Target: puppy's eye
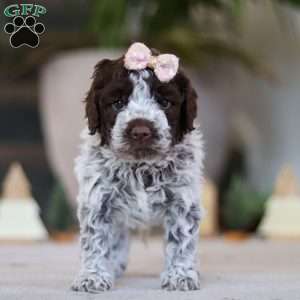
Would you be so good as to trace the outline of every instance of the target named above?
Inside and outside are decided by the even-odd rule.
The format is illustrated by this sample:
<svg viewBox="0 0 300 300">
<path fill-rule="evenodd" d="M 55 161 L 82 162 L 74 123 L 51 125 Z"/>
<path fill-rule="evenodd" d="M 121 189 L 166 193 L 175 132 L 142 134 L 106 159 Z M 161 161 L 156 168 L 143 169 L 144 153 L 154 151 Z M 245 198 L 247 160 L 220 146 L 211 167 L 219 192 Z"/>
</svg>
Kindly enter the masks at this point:
<svg viewBox="0 0 300 300">
<path fill-rule="evenodd" d="M 167 109 L 171 106 L 171 102 L 169 100 L 162 98 L 158 98 L 158 102 L 159 104 L 162 108 L 162 109 L 166 110 Z"/>
<path fill-rule="evenodd" d="M 118 111 L 122 109 L 125 105 L 125 101 L 121 100 L 118 100 L 113 103 L 112 104 L 113 109 L 116 111 Z"/>
</svg>

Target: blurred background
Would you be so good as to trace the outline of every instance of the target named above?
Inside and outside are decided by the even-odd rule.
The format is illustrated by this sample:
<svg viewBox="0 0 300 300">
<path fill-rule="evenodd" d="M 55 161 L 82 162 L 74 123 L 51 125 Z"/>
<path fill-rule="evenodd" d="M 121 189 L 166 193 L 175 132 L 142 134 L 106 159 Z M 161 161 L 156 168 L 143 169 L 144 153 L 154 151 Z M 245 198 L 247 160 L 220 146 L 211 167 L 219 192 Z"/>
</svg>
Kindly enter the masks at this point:
<svg viewBox="0 0 300 300">
<path fill-rule="evenodd" d="M 40 37 L 40 45 L 34 49 L 24 46 L 14 50 L 9 43 L 9 35 L 0 30 L 0 183 L 2 183 L 12 162 L 20 162 L 30 183 L 33 196 L 40 206 L 42 219 L 50 233 L 75 231 L 77 226 L 75 216 L 77 187 L 73 172 L 73 161 L 78 151 L 80 130 L 85 126 L 83 99 L 89 87 L 94 64 L 104 57 L 119 57 L 132 42 L 140 41 L 163 52 L 170 52 L 179 56 L 199 95 L 198 120 L 202 126 L 206 147 L 205 175 L 215 184 L 217 206 L 216 217 L 220 232 L 231 230 L 249 233 L 256 231 L 265 213 L 265 203 L 273 192 L 276 179 L 281 170 L 287 166 L 300 178 L 300 85 L 300 0 L 103 0 L 99 1 L 69 0 L 40 0 L 38 4 L 45 6 L 48 12 L 37 19 L 45 25 L 46 30 Z M 1 0 L 0 10 L 16 2 Z M 12 19 L 1 15 L 1 28 Z"/>
</svg>

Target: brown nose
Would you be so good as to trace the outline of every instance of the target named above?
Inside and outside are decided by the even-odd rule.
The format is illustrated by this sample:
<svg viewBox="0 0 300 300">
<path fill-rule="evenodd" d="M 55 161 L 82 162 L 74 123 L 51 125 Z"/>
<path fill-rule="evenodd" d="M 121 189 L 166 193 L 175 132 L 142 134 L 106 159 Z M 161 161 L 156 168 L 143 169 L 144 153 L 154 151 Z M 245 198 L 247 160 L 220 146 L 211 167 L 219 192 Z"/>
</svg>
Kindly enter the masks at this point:
<svg viewBox="0 0 300 300">
<path fill-rule="evenodd" d="M 152 134 L 151 130 L 148 126 L 144 125 L 137 125 L 132 128 L 130 134 L 131 138 L 138 141 L 145 141 L 149 140 L 152 136 Z"/>
</svg>

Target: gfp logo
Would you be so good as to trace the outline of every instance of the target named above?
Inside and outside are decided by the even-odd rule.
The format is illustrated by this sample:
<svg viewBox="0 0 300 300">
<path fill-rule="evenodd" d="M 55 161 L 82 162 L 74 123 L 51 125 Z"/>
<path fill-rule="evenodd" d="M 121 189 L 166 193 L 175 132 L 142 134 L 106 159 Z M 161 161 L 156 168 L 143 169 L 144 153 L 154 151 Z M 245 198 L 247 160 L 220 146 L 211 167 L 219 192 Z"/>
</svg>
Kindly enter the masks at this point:
<svg viewBox="0 0 300 300">
<path fill-rule="evenodd" d="M 28 4 L 14 4 L 6 7 L 3 14 L 7 17 L 13 18 L 11 22 L 7 23 L 4 27 L 5 32 L 10 35 L 10 45 L 14 48 L 18 48 L 22 46 L 27 46 L 33 48 L 38 47 L 40 40 L 40 36 L 45 30 L 45 26 L 41 22 L 37 22 L 36 18 L 40 17 L 42 15 L 46 14 L 47 11 L 46 8 L 40 5 Z"/>
</svg>

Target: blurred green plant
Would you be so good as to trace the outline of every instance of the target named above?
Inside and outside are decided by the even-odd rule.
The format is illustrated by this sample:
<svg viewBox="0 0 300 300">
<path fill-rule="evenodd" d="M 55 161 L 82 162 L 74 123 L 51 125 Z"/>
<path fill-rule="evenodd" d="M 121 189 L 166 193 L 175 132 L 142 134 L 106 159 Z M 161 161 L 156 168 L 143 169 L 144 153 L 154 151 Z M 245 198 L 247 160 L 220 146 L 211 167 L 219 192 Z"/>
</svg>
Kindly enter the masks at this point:
<svg viewBox="0 0 300 300">
<path fill-rule="evenodd" d="M 221 12 L 225 12 L 227 16 L 234 15 L 238 15 L 241 10 L 243 1 L 239 0 L 181 0 L 117 0 L 113 1 L 107 0 L 91 0 L 91 14 L 89 27 L 93 32 L 97 34 L 99 41 L 99 45 L 107 47 L 117 47 L 129 42 L 136 37 L 148 39 L 154 39 L 159 35 L 172 29 L 178 27 L 187 27 L 191 29 L 200 29 L 198 28 L 193 28 L 194 24 L 192 13 L 200 7 L 206 7 Z"/>
<path fill-rule="evenodd" d="M 63 187 L 61 183 L 58 181 L 54 184 L 52 192 L 50 196 L 50 206 L 47 211 L 46 222 L 47 226 L 50 230 L 50 232 L 62 232 L 70 230 L 74 228 L 75 221 L 70 207 Z"/>
<path fill-rule="evenodd" d="M 125 47 L 132 42 L 137 40 L 144 41 L 154 47 L 163 51 L 171 49 L 176 53 L 188 64 L 195 66 L 201 66 L 212 58 L 224 58 L 237 61 L 243 65 L 249 70 L 257 74 L 273 77 L 272 71 L 256 57 L 240 45 L 238 41 L 239 18 L 247 3 L 254 0 L 245 1 L 241 0 L 114 0 L 91 0 L 91 11 L 90 22 L 88 27 L 95 36 L 99 46 L 105 48 Z M 275 3 L 282 3 L 299 4 L 300 0 L 269 0 Z"/>
<path fill-rule="evenodd" d="M 261 220 L 263 216 L 265 208 L 265 203 L 269 196 L 268 194 L 260 193 L 252 189 L 247 181 L 237 176 L 233 176 L 230 186 L 226 194 L 224 199 L 224 203 L 222 209 L 222 216 L 224 224 L 225 229 L 230 230 L 247 231 L 254 231 Z"/>
<path fill-rule="evenodd" d="M 243 6 L 244 1 L 240 0 L 185 0 L 118 0 L 114 1 L 106 0 L 91 0 L 91 14 L 89 28 L 95 35 L 98 41 L 98 45 L 104 48 L 124 47 L 133 41 L 138 40 L 144 41 L 161 50 L 167 49 L 171 49 L 179 55 L 187 63 L 193 65 L 203 64 L 210 57 L 223 57 L 238 60 L 252 70 L 257 71 L 260 67 L 257 59 L 251 55 L 237 44 L 232 37 L 228 38 L 230 29 L 234 28 L 233 23 L 237 21 Z M 217 32 L 211 32 L 212 19 L 218 19 L 222 24 Z"/>
<path fill-rule="evenodd" d="M 279 0 L 283 3 L 286 3 L 298 6 L 300 6 L 300 0 Z"/>
</svg>

